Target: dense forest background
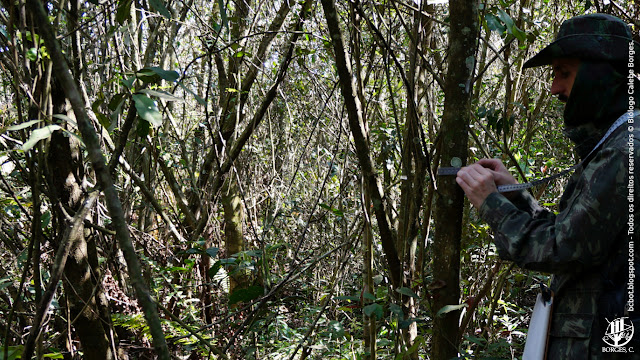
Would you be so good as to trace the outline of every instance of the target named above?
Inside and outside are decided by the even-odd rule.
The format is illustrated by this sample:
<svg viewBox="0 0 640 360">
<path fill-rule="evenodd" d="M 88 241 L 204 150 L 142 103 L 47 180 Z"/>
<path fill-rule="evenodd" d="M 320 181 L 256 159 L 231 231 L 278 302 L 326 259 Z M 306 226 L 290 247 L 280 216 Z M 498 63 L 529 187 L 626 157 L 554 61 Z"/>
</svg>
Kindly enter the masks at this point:
<svg viewBox="0 0 640 360">
<path fill-rule="evenodd" d="M 545 274 L 523 271 L 497 258 L 490 230 L 464 198 L 452 177 L 434 177 L 437 166 L 458 166 L 486 157 L 500 157 L 521 182 L 555 173 L 577 162 L 570 144 L 562 134 L 562 104 L 549 95 L 551 72 L 545 67 L 522 71 L 523 62 L 552 40 L 563 19 L 595 11 L 613 14 L 640 29 L 640 1 L 569 0 L 426 1 L 422 0 L 323 1 L 185 0 L 1 0 L 0 13 L 0 358 L 87 359 L 383 359 L 520 358 L 537 286 L 549 280 Z M 532 191 L 540 201 L 553 210 L 565 179 Z"/>
</svg>

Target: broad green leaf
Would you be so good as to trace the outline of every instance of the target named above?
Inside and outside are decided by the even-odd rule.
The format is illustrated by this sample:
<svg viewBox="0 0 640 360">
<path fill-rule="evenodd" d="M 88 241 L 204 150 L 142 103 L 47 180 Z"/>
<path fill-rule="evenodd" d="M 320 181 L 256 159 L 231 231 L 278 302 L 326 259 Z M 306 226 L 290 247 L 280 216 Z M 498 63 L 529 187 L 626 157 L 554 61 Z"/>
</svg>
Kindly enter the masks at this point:
<svg viewBox="0 0 640 360">
<path fill-rule="evenodd" d="M 231 305 L 235 304 L 239 302 L 248 302 L 252 300 L 256 299 L 264 294 L 264 288 L 260 286 L 255 286 L 255 285 L 245 289 L 238 289 L 233 292 L 229 297 L 229 304 Z"/>
<path fill-rule="evenodd" d="M 143 89 L 138 92 L 143 93 L 144 93 L 150 96 L 154 96 L 163 99 L 167 101 L 184 101 L 184 99 L 175 96 L 166 92 L 162 91 L 147 89 Z"/>
<path fill-rule="evenodd" d="M 492 14 L 486 14 L 485 17 L 488 29 L 491 31 L 496 31 L 502 34 L 506 31 L 506 27 L 503 25 L 498 17 Z"/>
<path fill-rule="evenodd" d="M 125 23 L 126 21 L 130 19 L 130 15 L 132 3 L 132 0 L 120 0 L 118 4 L 118 6 L 116 14 L 116 18 L 117 22 L 121 25 Z"/>
<path fill-rule="evenodd" d="M 375 301 L 376 299 L 376 297 L 372 294 L 368 292 L 364 292 L 363 294 L 363 298 L 368 300 Z"/>
<path fill-rule="evenodd" d="M 152 126 L 157 127 L 162 126 L 162 116 L 159 111 L 156 105 L 156 102 L 145 95 L 139 94 L 134 94 L 133 97 L 135 104 L 136 109 L 141 118 L 149 122 Z"/>
<path fill-rule="evenodd" d="M 218 272 L 221 269 L 222 265 L 220 261 L 216 261 L 212 267 L 208 270 L 208 274 L 210 278 L 214 278 L 214 277 Z"/>
<path fill-rule="evenodd" d="M 501 9 L 498 10 L 498 15 L 500 19 L 506 25 L 507 29 L 509 29 L 515 26 L 513 19 L 503 10 Z"/>
<path fill-rule="evenodd" d="M 150 4 L 152 8 L 162 15 L 166 17 L 167 19 L 171 19 L 172 18 L 171 14 L 165 5 L 162 0 L 149 0 L 149 4 Z"/>
<path fill-rule="evenodd" d="M 207 248 L 205 252 L 211 257 L 214 258 L 217 256 L 219 249 L 220 248 L 214 247 L 209 247 L 211 248 Z"/>
<path fill-rule="evenodd" d="M 5 360 L 10 360 L 21 359 L 24 347 L 23 345 L 19 345 L 17 346 L 9 346 L 8 348 L 7 359 Z M 2 347 L 0 353 L 0 360 L 3 360 L 4 352 L 4 347 Z"/>
<path fill-rule="evenodd" d="M 42 122 L 42 120 L 32 120 L 24 123 L 8 127 L 7 130 L 8 131 L 15 131 L 24 129 L 29 127 L 35 124 Z"/>
<path fill-rule="evenodd" d="M 401 294 L 404 295 L 418 299 L 419 299 L 419 296 L 416 294 L 410 289 L 406 287 L 402 287 L 396 290 L 396 291 Z"/>
<path fill-rule="evenodd" d="M 148 76 L 149 72 L 151 72 L 156 74 L 161 78 L 167 81 L 172 82 L 176 82 L 180 77 L 179 73 L 175 71 L 171 70 L 165 70 L 159 67 L 148 67 L 139 71 L 138 75 L 139 74 L 145 75 L 145 72 Z"/>
<path fill-rule="evenodd" d="M 376 303 L 363 307 L 364 314 L 368 317 L 372 317 L 374 314 L 376 318 L 379 319 L 383 317 L 383 309 L 381 305 Z"/>
<path fill-rule="evenodd" d="M 51 213 L 50 211 L 46 211 L 41 217 L 41 226 L 43 230 L 49 225 L 51 218 Z"/>
<path fill-rule="evenodd" d="M 35 48 L 31 48 L 27 51 L 26 56 L 30 61 L 36 61 L 38 57 L 38 53 L 36 49 Z"/>
<path fill-rule="evenodd" d="M 61 129 L 60 125 L 49 125 L 42 128 L 36 129 L 32 132 L 27 142 L 23 144 L 22 149 L 24 152 L 28 151 L 36 145 L 40 141 L 49 138 L 54 131 Z"/>
<path fill-rule="evenodd" d="M 389 306 L 389 309 L 391 313 L 396 315 L 400 320 L 404 319 L 404 313 L 401 306 L 393 303 L 392 302 Z"/>
<path fill-rule="evenodd" d="M 149 135 L 150 131 L 151 125 L 148 121 L 138 121 L 137 124 L 136 133 L 139 138 L 144 138 Z"/>
<path fill-rule="evenodd" d="M 326 204 L 320 204 L 318 205 L 322 208 L 330 211 L 335 215 L 339 217 L 344 217 L 344 212 L 337 209 L 335 209 Z"/>
<path fill-rule="evenodd" d="M 122 84 L 130 90 L 133 88 L 133 83 L 135 82 L 136 78 L 132 76 L 126 79 L 121 80 Z"/>
<path fill-rule="evenodd" d="M 110 125 L 111 127 L 111 122 L 108 117 L 103 114 L 99 112 L 96 112 L 95 114 L 97 118 L 100 123 L 105 129 L 109 129 Z"/>
<path fill-rule="evenodd" d="M 455 305 L 447 305 L 443 307 L 437 312 L 436 316 L 441 317 L 445 314 L 450 312 L 459 310 L 463 308 L 468 307 L 468 304 L 464 303 L 463 304 Z"/>
<path fill-rule="evenodd" d="M 500 9 L 498 13 L 499 18 L 503 21 L 506 26 L 507 31 L 519 40 L 519 41 L 524 42 L 526 39 L 526 33 L 519 29 L 515 24 L 512 18 L 504 11 Z"/>
</svg>

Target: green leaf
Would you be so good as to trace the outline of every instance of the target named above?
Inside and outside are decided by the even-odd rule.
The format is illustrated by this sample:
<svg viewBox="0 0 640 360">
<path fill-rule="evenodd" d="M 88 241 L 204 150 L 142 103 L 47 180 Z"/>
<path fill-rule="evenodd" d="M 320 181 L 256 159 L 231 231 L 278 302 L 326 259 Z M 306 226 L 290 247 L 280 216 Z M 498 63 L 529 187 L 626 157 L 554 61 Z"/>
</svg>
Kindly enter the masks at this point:
<svg viewBox="0 0 640 360">
<path fill-rule="evenodd" d="M 464 303 L 463 304 L 455 305 L 447 305 L 443 307 L 437 312 L 436 316 L 441 317 L 445 314 L 450 312 L 459 310 L 463 308 L 468 307 L 468 304 Z"/>
<path fill-rule="evenodd" d="M 221 269 L 222 265 L 220 261 L 216 261 L 212 267 L 208 270 L 208 274 L 210 278 L 214 278 L 214 277 L 218 272 Z"/>
<path fill-rule="evenodd" d="M 391 313 L 396 315 L 400 319 L 404 319 L 404 313 L 401 306 L 393 303 L 392 302 L 389 306 L 389 309 Z"/>
<path fill-rule="evenodd" d="M 111 122 L 108 117 L 101 113 L 97 112 L 95 114 L 100 124 L 106 129 L 107 129 L 111 126 Z"/>
<path fill-rule="evenodd" d="M 59 125 L 49 125 L 42 128 L 36 129 L 32 132 L 28 141 L 23 144 L 22 149 L 24 152 L 28 151 L 36 145 L 40 141 L 49 138 L 54 131 L 62 129 Z"/>
<path fill-rule="evenodd" d="M 372 294 L 368 292 L 364 292 L 363 294 L 363 298 L 368 300 L 375 301 L 376 301 L 376 297 Z"/>
<path fill-rule="evenodd" d="M 396 291 L 401 294 L 404 295 L 418 299 L 421 298 L 410 289 L 406 287 L 402 287 L 396 290 Z"/>
<path fill-rule="evenodd" d="M 229 304 L 231 305 L 235 304 L 239 302 L 248 302 L 257 298 L 264 294 L 264 288 L 260 286 L 255 286 L 255 285 L 245 289 L 238 289 L 233 292 L 229 297 Z"/>
<path fill-rule="evenodd" d="M 59 352 L 54 352 L 50 353 L 41 355 L 46 359 L 64 359 L 64 356 Z"/>
<path fill-rule="evenodd" d="M 162 125 L 162 116 L 159 111 L 156 105 L 156 102 L 145 95 L 138 94 L 134 94 L 133 97 L 135 104 L 136 109 L 141 118 L 145 120 L 154 127 L 158 127 Z"/>
<path fill-rule="evenodd" d="M 49 225 L 51 218 L 51 213 L 52 212 L 48 211 L 41 215 L 41 225 L 42 229 L 44 229 Z"/>
<path fill-rule="evenodd" d="M 117 22 L 121 25 L 125 23 L 126 21 L 130 19 L 131 8 L 132 4 L 132 0 L 120 0 L 118 4 L 118 6 L 116 14 L 116 18 Z"/>
<path fill-rule="evenodd" d="M 23 345 L 20 345 L 16 346 L 10 346 L 8 347 L 7 360 L 10 360 L 21 359 L 24 347 Z M 3 360 L 4 351 L 0 351 L 0 360 Z M 2 347 L 2 350 L 4 350 L 4 347 Z"/>
<path fill-rule="evenodd" d="M 508 32 L 516 37 L 519 41 L 524 42 L 526 39 L 526 33 L 519 29 L 515 24 L 513 20 L 506 12 L 499 8 L 498 13 L 499 17 L 504 23 Z"/>
<path fill-rule="evenodd" d="M 211 247 L 207 249 L 205 251 L 210 257 L 215 258 L 217 255 L 219 250 L 220 249 L 215 247 Z"/>
<path fill-rule="evenodd" d="M 139 121 L 137 124 L 136 133 L 139 138 L 144 138 L 149 135 L 151 126 L 149 122 L 147 121 Z"/>
<path fill-rule="evenodd" d="M 144 72 L 151 72 L 156 74 L 161 78 L 167 81 L 172 82 L 176 82 L 180 77 L 179 73 L 175 71 L 171 70 L 165 70 L 159 67 L 147 67 L 141 70 L 140 69 L 139 75 L 140 73 L 144 74 Z"/>
<path fill-rule="evenodd" d="M 126 79 L 121 80 L 122 84 L 130 90 L 133 88 L 133 83 L 135 82 L 136 78 L 132 76 Z"/>
<path fill-rule="evenodd" d="M 503 35 L 506 30 L 506 28 L 502 23 L 498 17 L 492 14 L 486 14 L 485 17 L 488 29 L 491 31 L 495 31 Z"/>
<path fill-rule="evenodd" d="M 30 61 L 36 61 L 38 57 L 38 53 L 34 46 L 27 51 L 26 56 Z"/>
<path fill-rule="evenodd" d="M 153 9 L 168 19 L 171 19 L 172 17 L 170 12 L 165 5 L 162 0 L 149 0 L 149 3 Z"/>
<path fill-rule="evenodd" d="M 182 82 L 178 82 L 178 85 L 182 87 L 184 90 L 192 95 L 193 95 L 197 102 L 201 105 L 206 105 L 206 100 L 203 98 L 194 93 L 194 92 L 186 87 Z"/>
<path fill-rule="evenodd" d="M 368 317 L 372 317 L 374 314 L 376 318 L 379 319 L 383 317 L 383 310 L 382 306 L 376 303 L 363 307 L 364 314 Z"/>
<path fill-rule="evenodd" d="M 8 131 L 15 131 L 24 129 L 29 127 L 35 124 L 42 122 L 42 120 L 33 120 L 20 124 L 8 127 L 7 130 Z"/>
<path fill-rule="evenodd" d="M 166 92 L 162 91 L 147 89 L 143 89 L 138 92 L 140 93 L 144 93 L 150 96 L 154 96 L 163 99 L 167 101 L 184 101 L 184 99 L 175 96 Z"/>
<path fill-rule="evenodd" d="M 330 211 L 335 215 L 339 217 L 344 217 L 344 212 L 337 209 L 333 208 L 326 204 L 320 204 L 318 205 L 322 208 Z"/>
<path fill-rule="evenodd" d="M 343 300 L 341 301 L 347 300 L 356 301 L 360 301 L 360 297 L 358 296 L 338 296 L 334 297 L 334 300 Z"/>
</svg>

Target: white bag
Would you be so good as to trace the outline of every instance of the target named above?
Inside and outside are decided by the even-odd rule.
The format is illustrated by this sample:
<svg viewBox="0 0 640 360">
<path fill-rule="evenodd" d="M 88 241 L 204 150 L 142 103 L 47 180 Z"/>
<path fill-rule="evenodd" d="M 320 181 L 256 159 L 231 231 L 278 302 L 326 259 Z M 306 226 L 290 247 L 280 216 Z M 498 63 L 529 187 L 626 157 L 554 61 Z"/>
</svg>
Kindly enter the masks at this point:
<svg viewBox="0 0 640 360">
<path fill-rule="evenodd" d="M 544 360 L 545 358 L 548 336 L 549 334 L 553 300 L 553 295 L 549 296 L 548 301 L 545 301 L 542 293 L 538 293 L 537 298 L 529 326 L 523 357 L 523 360 Z"/>
</svg>

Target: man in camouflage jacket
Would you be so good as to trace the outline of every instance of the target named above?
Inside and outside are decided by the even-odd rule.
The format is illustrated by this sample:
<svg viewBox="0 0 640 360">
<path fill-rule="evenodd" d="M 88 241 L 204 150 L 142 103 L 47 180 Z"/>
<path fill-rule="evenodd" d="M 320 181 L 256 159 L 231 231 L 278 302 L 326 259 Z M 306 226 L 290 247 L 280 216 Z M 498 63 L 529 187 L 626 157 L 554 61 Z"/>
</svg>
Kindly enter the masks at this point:
<svg viewBox="0 0 640 360">
<path fill-rule="evenodd" d="M 640 129 L 640 87 L 629 71 L 629 55 L 639 58 L 640 44 L 633 41 L 630 29 L 618 18 L 600 13 L 572 18 L 564 22 L 554 42 L 524 64 L 524 68 L 552 64 L 555 76 L 551 92 L 566 103 L 564 118 L 566 135 L 575 143 L 577 153 L 583 162 L 568 181 L 556 214 L 545 209 L 525 190 L 499 194 L 496 186 L 517 183 L 498 159 L 484 159 L 459 171 L 456 179 L 471 202 L 494 231 L 494 241 L 501 258 L 513 261 L 520 267 L 554 274 L 551 287 L 555 295 L 546 359 L 623 359 L 640 358 L 640 322 L 635 321 L 635 336 L 624 349 L 634 354 L 610 352 L 602 347 L 612 348 L 603 341 L 610 321 L 622 317 L 638 320 L 637 313 L 628 308 L 630 297 L 627 287 L 630 277 L 634 280 L 636 266 L 640 266 L 634 255 L 629 262 L 629 244 L 638 244 L 640 227 L 628 236 L 630 212 L 638 218 L 640 182 L 640 146 L 640 130 L 629 128 L 626 122 L 615 130 L 594 153 L 590 152 L 616 120 L 625 115 L 635 118 L 635 127 Z M 629 169 L 629 163 L 635 163 L 635 169 Z M 636 60 L 636 74 L 640 60 Z"/>
</svg>

